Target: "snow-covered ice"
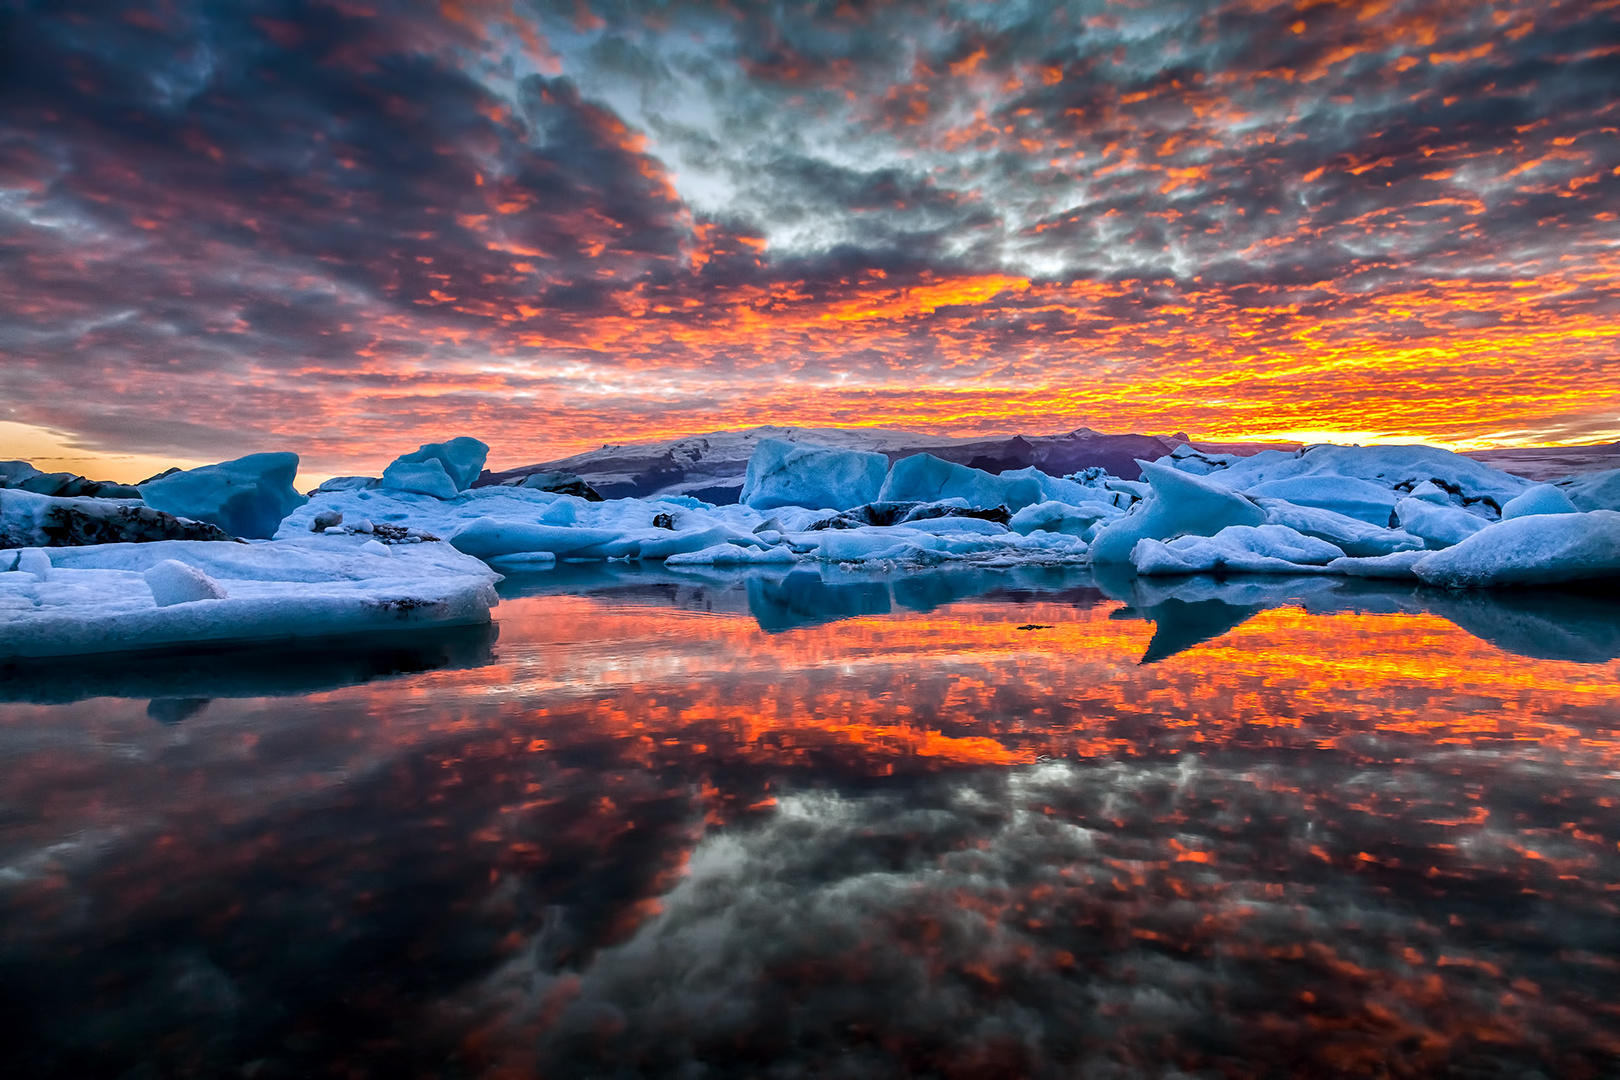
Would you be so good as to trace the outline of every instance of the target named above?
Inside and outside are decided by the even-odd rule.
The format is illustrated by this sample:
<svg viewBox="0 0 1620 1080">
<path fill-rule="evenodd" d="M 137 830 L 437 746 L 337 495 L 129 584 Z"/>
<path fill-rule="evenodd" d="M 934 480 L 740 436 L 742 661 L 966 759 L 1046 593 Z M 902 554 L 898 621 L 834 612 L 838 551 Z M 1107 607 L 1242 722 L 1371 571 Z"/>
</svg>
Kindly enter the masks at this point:
<svg viewBox="0 0 1620 1080">
<path fill-rule="evenodd" d="M 1490 587 L 1536 585 L 1604 579 L 1620 580 L 1620 512 L 1601 510 L 1570 514 L 1526 516 L 1491 524 L 1451 547 L 1432 553 L 1414 564 L 1415 575 L 1428 584 L 1452 587 Z"/>
<path fill-rule="evenodd" d="M 1426 445 L 1390 445 L 1358 446 L 1314 445 L 1291 454 L 1280 451 L 1265 451 L 1246 457 L 1231 455 L 1172 455 L 1164 462 L 1186 471 L 1199 471 L 1235 490 L 1249 491 L 1260 484 L 1299 477 L 1338 477 L 1368 481 L 1405 494 L 1426 481 L 1455 494 L 1463 504 L 1483 502 L 1497 509 L 1534 484 L 1458 454 Z M 1219 467 L 1208 468 L 1206 461 L 1221 459 Z"/>
<path fill-rule="evenodd" d="M 195 567 L 171 558 L 157 563 L 144 571 L 142 575 L 151 591 L 155 604 L 160 607 L 206 600 L 227 599 L 227 593 L 219 583 Z"/>
<path fill-rule="evenodd" d="M 1620 468 L 1568 478 L 1557 485 L 1566 493 L 1576 508 L 1583 511 L 1605 509 L 1620 511 Z"/>
<path fill-rule="evenodd" d="M 1143 539 L 1133 548 L 1131 560 L 1138 573 L 1146 576 L 1163 575 L 1182 575 L 1217 572 L 1282 573 L 1308 572 L 1307 568 L 1323 567 L 1346 554 L 1340 548 L 1326 541 L 1309 536 L 1282 525 L 1267 524 L 1258 526 L 1235 525 L 1223 528 L 1212 536 L 1184 536 L 1168 541 Z"/>
<path fill-rule="evenodd" d="M 0 572 L 0 660 L 155 648 L 189 643 L 279 641 L 412 627 L 462 625 L 488 621 L 498 575 L 481 562 L 442 544 L 410 545 L 380 556 L 361 547 L 369 542 L 357 537 L 309 536 L 301 539 L 251 544 L 175 541 L 49 549 L 50 570 L 44 581 L 32 573 Z M 204 591 L 203 580 L 224 596 L 210 599 L 187 599 Z"/>
</svg>

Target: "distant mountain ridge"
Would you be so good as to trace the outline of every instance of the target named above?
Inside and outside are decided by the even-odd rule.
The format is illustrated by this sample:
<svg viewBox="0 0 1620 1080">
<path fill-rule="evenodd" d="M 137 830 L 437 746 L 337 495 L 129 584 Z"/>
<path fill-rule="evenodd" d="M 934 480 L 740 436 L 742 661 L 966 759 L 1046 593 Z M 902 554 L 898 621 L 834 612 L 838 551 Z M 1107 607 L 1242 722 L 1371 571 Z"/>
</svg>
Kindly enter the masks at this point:
<svg viewBox="0 0 1620 1080">
<path fill-rule="evenodd" d="M 993 473 L 1033 466 L 1057 477 L 1096 465 L 1125 480 L 1141 476 L 1137 461 L 1158 459 L 1189 440 L 1185 435 L 1108 434 L 1083 426 L 1065 434 L 954 438 L 906 430 L 871 428 L 818 428 L 766 425 L 747 429 L 712 432 L 662 441 L 609 445 L 573 456 L 482 474 L 475 486 L 516 482 L 537 473 L 574 473 L 607 498 L 682 494 L 721 504 L 738 500 L 749 459 L 760 441 L 768 438 L 884 453 L 891 461 L 921 452 Z M 1468 454 L 1496 468 L 1541 480 L 1595 469 L 1620 467 L 1620 443 L 1592 447 L 1478 451 Z M 1248 454 L 1264 449 L 1296 450 L 1299 444 L 1196 442 L 1192 445 L 1203 452 Z"/>
<path fill-rule="evenodd" d="M 748 429 L 707 433 L 658 442 L 610 445 L 572 456 L 482 475 L 477 485 L 512 483 L 537 473 L 576 473 L 606 498 L 685 494 L 720 504 L 738 500 L 748 461 L 759 442 L 767 438 L 883 453 L 893 461 L 920 452 L 991 472 L 1034 466 L 1056 476 L 1097 465 L 1120 477 L 1134 479 L 1140 474 L 1136 459 L 1157 459 L 1187 439 L 1183 436 L 1111 435 L 1084 428 L 1060 435 L 954 438 L 897 429 L 815 428 L 768 425 Z M 1200 444 L 1203 449 L 1234 451 L 1238 446 Z"/>
</svg>

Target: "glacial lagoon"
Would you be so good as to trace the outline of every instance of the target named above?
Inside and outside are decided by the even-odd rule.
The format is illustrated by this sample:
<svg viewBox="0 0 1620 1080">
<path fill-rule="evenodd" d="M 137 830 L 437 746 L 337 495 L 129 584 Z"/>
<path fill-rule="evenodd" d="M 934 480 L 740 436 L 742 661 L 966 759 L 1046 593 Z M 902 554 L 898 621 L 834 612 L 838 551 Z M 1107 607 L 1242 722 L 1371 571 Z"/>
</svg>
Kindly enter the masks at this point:
<svg viewBox="0 0 1620 1080">
<path fill-rule="evenodd" d="M 1620 1065 L 1620 598 L 1588 592 L 1469 594 L 1323 578 L 1161 580 L 1048 569 L 918 571 L 883 577 L 813 568 L 738 576 L 567 565 L 503 582 L 494 626 L 260 649 L 22 664 L 0 672 L 0 1040 L 11 1076 L 1088 1077 L 1280 1075 L 1612 1077 Z"/>
</svg>

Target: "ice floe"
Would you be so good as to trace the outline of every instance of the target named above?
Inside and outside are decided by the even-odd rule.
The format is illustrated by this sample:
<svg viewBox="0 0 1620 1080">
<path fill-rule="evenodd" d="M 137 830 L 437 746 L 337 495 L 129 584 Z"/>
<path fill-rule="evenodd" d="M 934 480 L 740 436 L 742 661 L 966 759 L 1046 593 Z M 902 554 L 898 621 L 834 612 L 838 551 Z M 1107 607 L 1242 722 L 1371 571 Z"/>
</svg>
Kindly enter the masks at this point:
<svg viewBox="0 0 1620 1080">
<path fill-rule="evenodd" d="M 1451 587 L 1487 587 L 1549 584 L 1605 578 L 1620 578 L 1620 512 L 1600 510 L 1578 513 L 1519 517 L 1492 524 L 1454 545 L 1416 562 L 1412 569 L 1426 583 Z"/>
<path fill-rule="evenodd" d="M 23 569 L 0 572 L 0 660 L 144 649 L 203 642 L 273 642 L 412 627 L 465 625 L 488 620 L 498 576 L 483 563 L 441 543 L 400 547 L 383 556 L 362 549 L 362 538 L 310 537 L 250 545 L 176 541 L 25 550 L 16 560 Z"/>
</svg>

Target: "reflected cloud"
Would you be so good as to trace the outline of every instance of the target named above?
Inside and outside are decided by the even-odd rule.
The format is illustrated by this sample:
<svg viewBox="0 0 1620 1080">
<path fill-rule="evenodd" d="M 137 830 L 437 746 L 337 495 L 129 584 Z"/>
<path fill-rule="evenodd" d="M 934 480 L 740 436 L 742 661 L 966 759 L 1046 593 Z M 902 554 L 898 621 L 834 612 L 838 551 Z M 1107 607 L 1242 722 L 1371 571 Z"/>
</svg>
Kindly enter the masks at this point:
<svg viewBox="0 0 1620 1080">
<path fill-rule="evenodd" d="M 1413 1076 L 1466 1068 L 1596 1077 L 1620 1051 L 1615 773 L 1620 770 L 1619 660 L 1577 663 L 1515 655 L 1386 589 L 1322 597 L 1238 582 L 1229 608 L 1262 608 L 1198 646 L 1141 664 L 1158 631 L 1083 574 L 985 577 L 986 594 L 940 583 L 878 615 L 855 612 L 842 574 L 795 595 L 788 614 L 839 617 L 767 630 L 753 615 L 749 580 L 722 586 L 663 572 L 600 577 L 587 595 L 511 585 L 493 652 L 457 666 L 289 696 L 233 697 L 228 684 L 141 683 L 141 697 L 0 705 L 0 1038 L 24 1073 L 41 1076 L 218 1075 L 250 1063 L 270 1077 L 346 1072 L 597 1075 L 750 1074 L 775 1061 L 786 1075 L 1216 1075 L 1250 1061 L 1277 1073 L 1377 1075 L 1395 1046 Z M 1220 603 L 1221 582 L 1186 582 L 1185 604 Z"/>
</svg>

